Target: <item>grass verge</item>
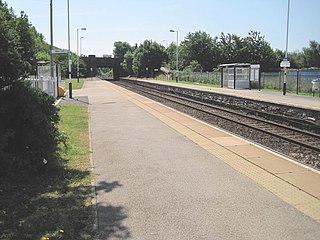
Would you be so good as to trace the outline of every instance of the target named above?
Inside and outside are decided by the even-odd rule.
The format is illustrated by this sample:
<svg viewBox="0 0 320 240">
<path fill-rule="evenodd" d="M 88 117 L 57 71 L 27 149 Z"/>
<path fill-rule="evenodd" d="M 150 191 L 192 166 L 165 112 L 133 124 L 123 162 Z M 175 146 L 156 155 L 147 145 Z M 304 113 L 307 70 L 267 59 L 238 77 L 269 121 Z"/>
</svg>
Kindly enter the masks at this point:
<svg viewBox="0 0 320 240">
<path fill-rule="evenodd" d="M 198 82 L 194 82 L 180 81 L 176 82 L 176 80 L 162 80 L 165 81 L 173 83 L 187 84 L 192 85 L 203 86 L 217 88 L 221 88 L 221 86 L 217 84 L 202 83 Z"/>
<path fill-rule="evenodd" d="M 60 111 L 61 121 L 58 128 L 68 136 L 68 146 L 62 153 L 63 158 L 66 162 L 65 168 L 53 173 L 48 173 L 27 183 L 18 181 L 18 175 L 16 183 L 10 182 L 4 182 L 0 183 L 0 239 L 30 239 L 34 240 L 47 239 L 51 240 L 58 239 L 94 239 L 95 234 L 94 230 L 95 216 L 92 204 L 92 196 L 91 185 L 92 179 L 89 146 L 88 115 L 87 106 L 77 105 L 63 105 Z"/>
<path fill-rule="evenodd" d="M 72 88 L 75 89 L 80 89 L 82 88 L 84 83 L 84 79 L 79 79 L 79 83 L 77 80 L 78 79 L 71 79 L 72 84 Z M 65 84 L 67 88 L 68 88 L 70 80 L 69 82 L 69 80 L 65 80 Z"/>
</svg>

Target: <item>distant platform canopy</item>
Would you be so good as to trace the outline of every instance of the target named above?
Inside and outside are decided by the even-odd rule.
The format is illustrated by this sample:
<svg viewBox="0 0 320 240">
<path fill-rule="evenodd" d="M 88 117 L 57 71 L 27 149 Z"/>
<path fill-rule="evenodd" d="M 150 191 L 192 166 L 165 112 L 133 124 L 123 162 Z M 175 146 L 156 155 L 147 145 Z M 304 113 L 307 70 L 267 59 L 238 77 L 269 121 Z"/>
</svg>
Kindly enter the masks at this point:
<svg viewBox="0 0 320 240">
<path fill-rule="evenodd" d="M 224 87 L 236 89 L 250 89 L 254 86 L 255 87 L 259 87 L 260 90 L 260 64 L 242 63 L 231 63 L 229 64 L 222 64 L 218 66 L 221 68 L 221 87 Z"/>
</svg>

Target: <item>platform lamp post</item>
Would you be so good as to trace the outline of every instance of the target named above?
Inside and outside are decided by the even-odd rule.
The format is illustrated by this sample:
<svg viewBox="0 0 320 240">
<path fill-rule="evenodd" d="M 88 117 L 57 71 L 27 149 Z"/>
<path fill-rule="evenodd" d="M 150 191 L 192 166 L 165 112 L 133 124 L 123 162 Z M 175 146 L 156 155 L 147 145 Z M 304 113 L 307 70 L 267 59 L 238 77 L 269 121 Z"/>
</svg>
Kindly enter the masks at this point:
<svg viewBox="0 0 320 240">
<path fill-rule="evenodd" d="M 51 80 L 52 80 L 54 76 L 53 67 L 53 5 L 52 0 L 50 0 L 50 70 Z"/>
<path fill-rule="evenodd" d="M 290 67 L 290 62 L 288 60 L 288 41 L 289 25 L 289 16 L 290 4 L 290 0 L 288 0 L 287 17 L 286 35 L 286 42 L 285 57 L 283 61 L 282 60 L 282 64 L 284 67 L 284 74 L 283 91 L 283 95 L 286 95 L 286 83 L 287 71 L 287 67 Z"/>
<path fill-rule="evenodd" d="M 85 31 L 87 29 L 85 28 L 77 28 L 77 81 L 79 84 L 79 30 Z"/>
<path fill-rule="evenodd" d="M 72 61 L 71 59 L 70 42 L 70 9 L 69 0 L 67 0 L 67 13 L 68 29 L 68 72 L 70 82 L 71 80 L 71 65 Z"/>
<path fill-rule="evenodd" d="M 178 41 L 178 30 L 168 30 L 171 32 L 176 32 L 177 37 L 176 44 L 176 74 L 177 74 L 176 78 L 176 82 L 178 82 L 179 65 L 178 60 L 179 60 L 179 56 Z"/>
<path fill-rule="evenodd" d="M 82 39 L 85 37 L 80 37 L 80 58 L 82 55 Z"/>
</svg>

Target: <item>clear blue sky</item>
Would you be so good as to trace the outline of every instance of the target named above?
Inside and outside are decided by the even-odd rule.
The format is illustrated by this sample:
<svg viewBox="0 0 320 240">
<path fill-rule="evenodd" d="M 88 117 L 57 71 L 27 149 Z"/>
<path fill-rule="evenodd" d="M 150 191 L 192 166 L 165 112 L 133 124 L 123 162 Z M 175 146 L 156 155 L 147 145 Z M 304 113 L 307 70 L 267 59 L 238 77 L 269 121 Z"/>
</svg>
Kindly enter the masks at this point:
<svg viewBox="0 0 320 240">
<path fill-rule="evenodd" d="M 77 47 L 76 28 L 86 27 L 87 31 L 81 31 L 82 41 L 82 54 L 93 54 L 100 56 L 107 54 L 112 54 L 114 41 L 125 41 L 132 45 L 141 43 L 146 39 L 156 41 L 165 46 L 176 41 L 176 34 L 168 32 L 171 28 L 179 31 L 179 41 L 183 40 L 188 32 L 205 31 L 213 37 L 220 36 L 221 32 L 235 34 L 244 38 L 250 30 L 260 31 L 273 48 L 284 50 L 285 46 L 287 5 L 287 0 L 163 0 L 159 1 L 151 0 L 70 0 L 71 51 L 76 52 Z M 320 0 L 291 0 L 290 11 L 289 44 L 289 51 L 299 50 L 309 45 L 309 40 L 315 40 L 320 42 Z M 3 0 L 12 7 L 18 16 L 22 10 L 26 12 L 31 22 L 45 37 L 47 42 L 50 42 L 49 0 Z M 53 0 L 54 8 L 54 45 L 64 49 L 68 49 L 67 32 L 67 0 Z"/>
</svg>

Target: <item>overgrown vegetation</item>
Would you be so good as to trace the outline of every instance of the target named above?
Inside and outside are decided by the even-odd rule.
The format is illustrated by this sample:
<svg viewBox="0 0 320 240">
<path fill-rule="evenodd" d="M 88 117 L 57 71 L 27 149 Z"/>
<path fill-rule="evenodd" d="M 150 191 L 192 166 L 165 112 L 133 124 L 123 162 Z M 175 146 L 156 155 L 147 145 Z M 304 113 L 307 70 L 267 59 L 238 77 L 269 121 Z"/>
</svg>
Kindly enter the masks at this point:
<svg viewBox="0 0 320 240">
<path fill-rule="evenodd" d="M 58 144 L 65 141 L 65 137 L 58 131 L 57 124 L 59 120 L 58 109 L 53 105 L 55 100 L 54 98 L 38 89 L 34 89 L 26 82 L 19 81 L 14 83 L 8 88 L 0 90 L 0 117 L 1 121 L 0 128 L 0 180 L 11 179 L 25 181 L 33 178 L 37 176 L 41 177 L 46 175 L 48 171 L 53 171 L 63 165 L 58 152 L 59 148 Z"/>
<path fill-rule="evenodd" d="M 28 21 L 27 15 L 22 12 L 19 18 L 15 16 L 13 10 L 0 0 L 0 134 L 0 239 L 93 239 L 94 233 L 93 225 L 95 220 L 91 202 L 92 193 L 88 135 L 88 119 L 86 106 L 62 107 L 60 114 L 58 108 L 54 104 L 55 99 L 39 89 L 35 89 L 23 80 L 26 76 L 35 72 L 37 61 L 42 60 L 47 61 L 49 56 L 49 47 L 42 37 Z M 60 118 L 62 122 L 58 126 Z"/>
<path fill-rule="evenodd" d="M 38 177 L 32 182 L 0 181 L 0 239 L 24 239 L 28 240 L 47 239 L 94 239 L 95 232 L 93 227 L 95 222 L 95 216 L 91 201 L 92 199 L 92 192 L 91 181 L 92 181 L 89 146 L 88 129 L 88 115 L 86 106 L 72 105 L 62 106 L 59 114 L 61 119 L 59 126 L 60 131 L 63 131 L 68 137 L 68 147 L 64 149 L 61 153 L 66 163 L 59 171 L 51 172 L 47 172 Z"/>
</svg>

